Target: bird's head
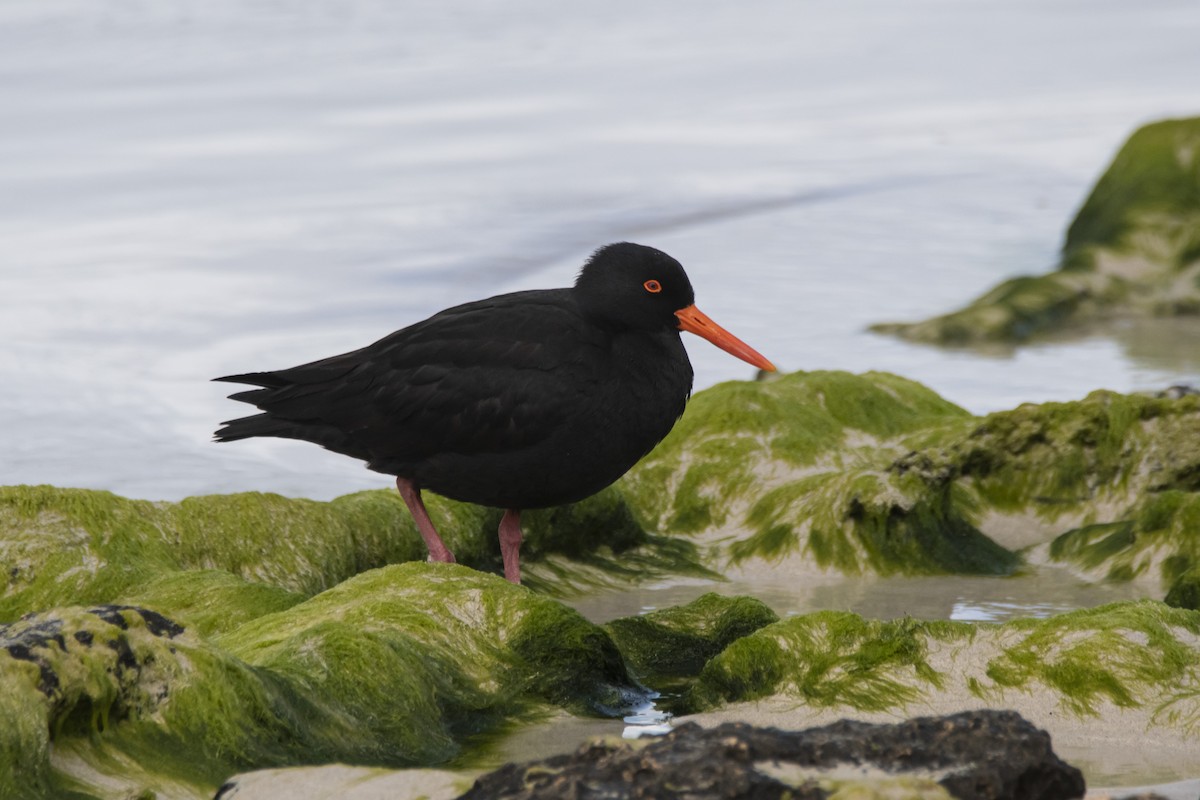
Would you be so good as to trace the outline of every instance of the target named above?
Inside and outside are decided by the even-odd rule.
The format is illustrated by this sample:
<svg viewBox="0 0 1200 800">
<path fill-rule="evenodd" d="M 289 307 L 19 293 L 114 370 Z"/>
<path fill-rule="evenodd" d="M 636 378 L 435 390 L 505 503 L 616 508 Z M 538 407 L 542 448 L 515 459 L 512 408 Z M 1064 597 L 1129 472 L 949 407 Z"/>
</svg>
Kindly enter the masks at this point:
<svg viewBox="0 0 1200 800">
<path fill-rule="evenodd" d="M 657 249 L 632 243 L 622 242 L 604 246 L 594 253 L 581 270 L 575 284 L 575 292 L 585 314 L 601 323 L 622 328 L 647 331 L 677 329 L 697 334 L 729 353 L 761 369 L 774 372 L 775 368 L 768 360 L 699 311 L 694 304 L 694 291 L 682 266 L 676 259 Z"/>
</svg>

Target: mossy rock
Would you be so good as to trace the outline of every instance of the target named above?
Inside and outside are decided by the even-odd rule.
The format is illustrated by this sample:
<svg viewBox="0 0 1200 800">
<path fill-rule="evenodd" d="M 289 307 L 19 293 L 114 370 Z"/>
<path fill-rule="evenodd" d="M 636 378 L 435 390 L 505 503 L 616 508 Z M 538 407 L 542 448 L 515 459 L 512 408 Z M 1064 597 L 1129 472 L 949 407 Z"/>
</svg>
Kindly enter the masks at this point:
<svg viewBox="0 0 1200 800">
<path fill-rule="evenodd" d="M 778 615 L 762 602 L 752 597 L 726 597 L 710 592 L 685 605 L 614 620 L 604 626 L 639 679 L 655 690 L 665 691 L 677 688 L 683 681 L 697 676 L 709 659 L 721 652 L 734 641 L 778 620 Z"/>
<path fill-rule="evenodd" d="M 770 382 L 724 383 L 698 394 L 678 427 L 622 481 L 622 489 L 648 527 L 696 542 L 709 568 L 728 574 L 762 564 L 782 571 L 822 571 L 849 574 L 1008 574 L 1027 560 L 1068 565 L 1089 577 L 1144 578 L 1155 584 L 1153 596 L 1200 559 L 1199 540 L 1189 534 L 1200 521 L 1200 397 L 1158 398 L 1098 391 L 1079 401 L 1024 406 L 975 418 L 916 383 L 885 373 L 797 372 Z M 1101 548 L 1088 544 L 1103 537 Z"/>
<path fill-rule="evenodd" d="M 1172 490 L 1149 495 L 1132 506 L 1119 521 L 1086 525 L 1071 530 L 1056 538 L 1047 549 L 1049 560 L 1069 565 L 1088 577 L 1118 581 L 1144 580 L 1159 586 L 1182 586 L 1187 583 L 1186 576 L 1196 574 L 1200 564 L 1200 493 Z"/>
<path fill-rule="evenodd" d="M 651 532 L 644 527 L 620 490 L 611 487 L 596 495 L 574 504 L 547 509 L 526 511 L 522 515 L 522 583 L 536 590 L 558 596 L 578 595 L 588 591 L 668 576 L 718 577 L 716 573 L 702 565 L 697 548 L 688 541 Z M 492 571 L 501 571 L 500 546 L 494 533 L 486 540 L 494 546 Z M 495 525 L 499 524 L 500 512 L 494 512 Z"/>
<path fill-rule="evenodd" d="M 127 796 L 146 790 L 187 796 L 208 796 L 233 772 L 284 765 L 339 762 L 394 767 L 450 763 L 514 721 L 555 707 L 585 714 L 615 713 L 645 700 L 608 635 L 567 607 L 496 577 L 455 565 L 410 564 L 368 571 L 306 601 L 256 618 L 211 640 L 152 610 L 127 606 L 71 607 L 36 614 L 0 628 L 0 708 L 7 723 L 0 732 L 0 797 Z"/>
<path fill-rule="evenodd" d="M 363 571 L 393 563 L 424 560 L 426 550 L 398 493 L 387 490 L 361 492 L 322 502 L 256 493 L 192 497 L 175 504 L 126 499 L 108 492 L 40 486 L 0 487 L 0 553 L 6 566 L 0 597 L 0 621 L 59 605 L 137 601 L 182 616 L 198 613 L 202 603 L 212 610 L 205 622 L 193 615 L 190 621 L 208 630 L 223 628 L 323 591 Z M 699 573 L 694 549 L 682 542 L 652 537 L 639 526 L 621 494 L 612 488 L 581 503 L 527 514 L 528 540 L 522 552 L 527 563 L 552 562 L 531 577 L 537 587 L 556 592 L 570 588 L 578 574 L 593 582 L 634 579 L 668 571 Z M 502 570 L 496 531 L 501 512 L 429 496 L 426 506 L 460 563 L 493 572 Z M 198 586 L 197 571 L 211 573 L 205 579 L 207 598 L 187 596 Z M 230 601 L 240 609 L 226 618 Z"/>
<path fill-rule="evenodd" d="M 957 345 L 991 342 L 1017 343 L 1059 327 L 1123 315 L 1199 314 L 1200 310 L 1200 117 L 1159 122 L 1139 128 L 1122 147 L 1068 228 L 1058 270 L 1049 274 L 1009 279 L 960 310 L 917 323 L 883 323 L 871 329 L 922 342 Z"/>
<path fill-rule="evenodd" d="M 887 622 L 864 619 L 852 613 L 828 611 L 788 618 L 734 642 L 705 667 L 686 701 L 693 710 L 712 709 L 727 703 L 773 698 L 812 709 L 831 709 L 838 713 L 879 712 L 911 714 L 981 706 L 1011 707 L 1028 716 L 1032 708 L 1038 716 L 1061 714 L 1080 719 L 1102 718 L 1136 710 L 1146 726 L 1163 726 L 1190 738 L 1200 738 L 1200 697 L 1195 690 L 1200 678 L 1200 613 L 1171 608 L 1155 600 L 1111 604 L 1043 619 L 1022 619 L 998 625 L 904 619 Z"/>
<path fill-rule="evenodd" d="M 710 567 L 723 571 L 755 558 L 776 562 L 796 556 L 820 569 L 853 574 L 935 573 L 956 572 L 1003 573 L 1015 568 L 1017 557 L 978 532 L 941 482 L 889 472 L 891 465 L 936 432 L 962 430 L 973 417 L 920 384 L 887 373 L 796 372 L 770 382 L 728 382 L 698 393 L 671 434 L 624 478 L 620 486 L 650 528 L 696 538 Z"/>
</svg>

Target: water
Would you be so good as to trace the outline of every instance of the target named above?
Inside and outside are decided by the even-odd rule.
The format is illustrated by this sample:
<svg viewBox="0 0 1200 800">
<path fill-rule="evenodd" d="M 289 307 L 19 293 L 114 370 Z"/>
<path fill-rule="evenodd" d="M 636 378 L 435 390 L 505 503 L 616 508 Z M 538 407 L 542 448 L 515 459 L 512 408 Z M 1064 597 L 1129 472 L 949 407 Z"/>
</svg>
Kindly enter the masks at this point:
<svg viewBox="0 0 1200 800">
<path fill-rule="evenodd" d="M 693 276 L 701 307 L 785 368 L 887 369 L 915 378 L 974 411 L 1196 379 L 1200 356 L 1173 334 L 1071 340 L 989 357 L 915 346 L 863 332 L 873 321 L 918 318 L 952 308 L 1008 275 L 1049 269 L 1069 218 L 1122 139 L 1142 121 L 1200 111 L 1200 8 L 1191 2 L 885 2 L 705 4 L 620 2 L 585 10 L 537 0 L 497 4 L 391 3 L 363 0 L 334 4 L 192 0 L 163 4 L 125 0 L 17 0 L 0 5 L 0 242 L 0 480 L 104 488 L 147 499 L 251 489 L 322 498 L 387 483 L 353 462 L 292 441 L 211 445 L 214 423 L 241 413 L 208 378 L 232 372 L 281 367 L 357 347 L 451 303 L 516 289 L 567 284 L 590 249 L 617 238 L 652 243 L 681 258 Z M 690 342 L 699 388 L 748 374 L 746 366 L 698 340 Z"/>
<path fill-rule="evenodd" d="M 566 601 L 587 618 L 598 623 L 688 603 L 708 591 L 728 596 L 749 595 L 759 598 L 782 617 L 828 609 L 850 611 L 868 618 L 887 620 L 908 617 L 933 620 L 946 619 L 974 622 L 1003 622 L 1020 617 L 1043 617 L 1069 610 L 1144 597 L 1144 588 L 1129 584 L 1085 582 L 1058 568 L 1030 567 L 1012 577 L 944 576 L 857 578 L 832 575 L 797 577 L 783 573 L 759 575 L 753 580 L 712 581 L 675 579 L 659 584 L 645 584 L 586 596 Z"/>
</svg>

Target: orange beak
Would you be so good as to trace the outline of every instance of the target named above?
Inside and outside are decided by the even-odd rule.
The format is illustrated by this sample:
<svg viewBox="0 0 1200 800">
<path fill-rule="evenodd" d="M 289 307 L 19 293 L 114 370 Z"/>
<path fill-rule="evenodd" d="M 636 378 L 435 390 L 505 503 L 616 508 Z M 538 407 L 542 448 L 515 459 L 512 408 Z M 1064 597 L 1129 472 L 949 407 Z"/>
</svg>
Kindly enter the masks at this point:
<svg viewBox="0 0 1200 800">
<path fill-rule="evenodd" d="M 746 362 L 771 373 L 777 369 L 772 363 L 748 345 L 724 329 L 699 310 L 694 304 L 674 313 L 679 321 L 679 329 L 698 335 L 725 351 Z"/>
</svg>

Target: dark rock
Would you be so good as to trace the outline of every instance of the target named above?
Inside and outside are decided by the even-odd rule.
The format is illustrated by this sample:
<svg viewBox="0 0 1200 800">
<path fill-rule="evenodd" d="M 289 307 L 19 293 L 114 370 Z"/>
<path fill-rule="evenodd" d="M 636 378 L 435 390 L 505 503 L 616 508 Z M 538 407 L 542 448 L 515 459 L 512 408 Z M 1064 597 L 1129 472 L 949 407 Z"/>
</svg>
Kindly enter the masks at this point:
<svg viewBox="0 0 1200 800">
<path fill-rule="evenodd" d="M 184 626 L 156 611 L 137 606 L 118 604 L 107 604 L 88 609 L 89 613 L 93 614 L 106 622 L 123 630 L 128 630 L 129 624 L 122 612 L 129 611 L 136 613 L 142 618 L 148 631 L 154 636 L 172 638 L 182 634 L 185 630 Z"/>
<path fill-rule="evenodd" d="M 1053 754 L 1049 736 L 1012 711 L 981 710 L 942 717 L 918 718 L 890 726 L 844 720 L 824 727 L 792 732 L 731 722 L 707 729 L 690 722 L 645 746 L 597 743 L 587 744 L 574 753 L 520 765 L 510 764 L 480 778 L 460 800 L 631 798 L 791 798 L 798 800 L 829 797 L 833 791 L 818 784 L 833 767 L 875 767 L 897 777 L 926 777 L 936 781 L 952 796 L 966 800 L 1065 800 L 1082 797 L 1086 788 L 1080 772 Z"/>
</svg>

